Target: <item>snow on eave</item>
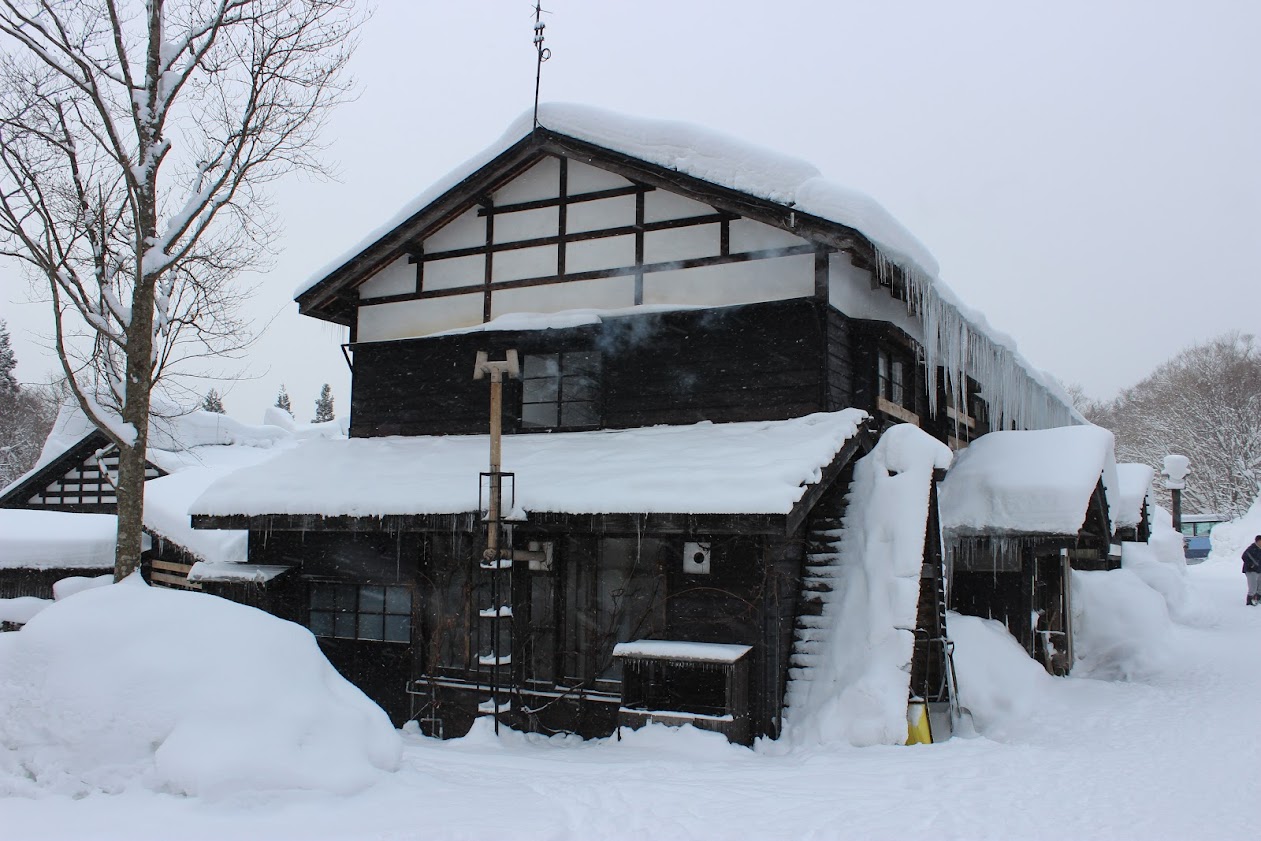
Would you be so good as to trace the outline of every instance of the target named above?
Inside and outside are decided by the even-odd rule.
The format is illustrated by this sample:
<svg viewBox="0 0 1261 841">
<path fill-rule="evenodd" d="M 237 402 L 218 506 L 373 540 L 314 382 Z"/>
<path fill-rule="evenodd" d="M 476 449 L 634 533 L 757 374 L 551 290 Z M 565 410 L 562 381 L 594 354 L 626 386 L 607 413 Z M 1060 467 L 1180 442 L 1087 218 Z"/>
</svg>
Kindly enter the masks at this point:
<svg viewBox="0 0 1261 841">
<path fill-rule="evenodd" d="M 1120 528 L 1137 526 L 1142 520 L 1145 504 L 1150 496 L 1156 471 L 1149 465 L 1138 463 L 1120 463 L 1116 465 L 1118 482 L 1117 509 L 1113 514 L 1116 527 Z"/>
</svg>

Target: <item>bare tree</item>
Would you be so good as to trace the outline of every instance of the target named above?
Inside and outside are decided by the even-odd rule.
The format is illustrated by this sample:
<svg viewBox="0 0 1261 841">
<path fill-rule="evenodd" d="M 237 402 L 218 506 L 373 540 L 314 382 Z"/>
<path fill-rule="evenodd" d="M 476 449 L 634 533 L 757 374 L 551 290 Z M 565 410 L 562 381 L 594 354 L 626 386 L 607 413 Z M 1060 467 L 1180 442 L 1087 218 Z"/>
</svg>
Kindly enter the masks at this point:
<svg viewBox="0 0 1261 841">
<path fill-rule="evenodd" d="M 258 266 L 275 231 L 261 187 L 292 169 L 319 170 L 314 139 L 325 115 L 348 91 L 342 76 L 360 19 L 344 0 L 0 0 L 0 36 L 6 53 L 0 61 L 0 252 L 23 261 L 51 292 L 57 352 L 77 403 L 119 449 L 117 579 L 136 569 L 141 552 L 144 471 L 154 386 L 191 359 L 205 361 L 241 344 L 240 293 L 232 283 L 244 268 Z"/>
<path fill-rule="evenodd" d="M 1090 417 L 1116 434 L 1118 460 L 1145 462 L 1159 471 L 1164 454 L 1182 453 L 1190 459 L 1193 470 L 1184 493 L 1184 503 L 1189 511 L 1239 516 L 1249 508 L 1261 489 L 1261 352 L 1251 335 L 1233 332 L 1183 350 L 1138 384 L 1126 390 Z"/>
</svg>

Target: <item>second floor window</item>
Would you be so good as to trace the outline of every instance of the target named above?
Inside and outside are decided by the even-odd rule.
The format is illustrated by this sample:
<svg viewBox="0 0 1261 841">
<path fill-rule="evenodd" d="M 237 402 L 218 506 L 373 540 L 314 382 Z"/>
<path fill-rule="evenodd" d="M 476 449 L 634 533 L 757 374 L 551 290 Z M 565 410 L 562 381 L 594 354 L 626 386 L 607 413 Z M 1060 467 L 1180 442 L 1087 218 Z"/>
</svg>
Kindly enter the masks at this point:
<svg viewBox="0 0 1261 841">
<path fill-rule="evenodd" d="M 893 404 L 914 410 L 913 369 L 908 357 L 885 348 L 880 348 L 877 355 L 878 394 Z"/>
<path fill-rule="evenodd" d="M 528 354 L 524 356 L 522 366 L 522 400 L 521 429 L 589 428 L 598 426 L 601 420 L 600 403 L 601 359 L 598 351 L 574 351 L 545 354 Z"/>
</svg>

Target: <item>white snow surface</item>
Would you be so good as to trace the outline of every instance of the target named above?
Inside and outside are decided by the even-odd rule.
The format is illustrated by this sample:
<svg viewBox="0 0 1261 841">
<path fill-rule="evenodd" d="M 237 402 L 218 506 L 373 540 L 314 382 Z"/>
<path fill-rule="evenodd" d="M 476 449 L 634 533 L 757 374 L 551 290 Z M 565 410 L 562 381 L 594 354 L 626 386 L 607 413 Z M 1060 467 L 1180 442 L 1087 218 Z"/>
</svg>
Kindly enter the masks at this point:
<svg viewBox="0 0 1261 841">
<path fill-rule="evenodd" d="M 698 662 L 734 663 L 752 650 L 751 646 L 744 645 L 645 639 L 615 644 L 613 653 L 615 657 L 632 657 L 664 659 Z"/>
<path fill-rule="evenodd" d="M 837 547 L 840 567 L 824 602 L 822 618 L 831 629 L 806 680 L 790 683 L 784 742 L 793 745 L 900 745 L 907 739 L 907 703 L 925 533 L 933 471 L 950 465 L 952 451 L 915 426 L 903 423 L 886 431 L 872 451 L 856 463 L 843 527 Z"/>
<path fill-rule="evenodd" d="M 248 607 L 197 593 L 151 588 L 136 575 L 121 583 L 84 591 L 46 607 L 17 633 L 0 634 L 0 795 L 81 797 L 93 792 L 118 793 L 139 789 L 212 798 L 285 789 L 346 795 L 367 787 L 398 767 L 401 742 L 384 713 L 328 665 L 309 630 Z M 12 839 L 13 821 L 7 820 L 5 834 Z"/>
<path fill-rule="evenodd" d="M 515 508 L 526 511 L 580 513 L 788 513 L 867 417 L 861 410 L 849 409 L 833 413 L 819 413 L 784 421 L 664 426 L 623 430 L 504 435 L 502 469 L 515 473 Z M 478 475 L 488 467 L 489 436 L 384 437 L 380 438 L 311 441 L 284 452 L 271 461 L 230 474 L 209 487 L 193 504 L 191 513 L 211 515 L 307 514 L 361 516 L 464 513 L 478 511 Z"/>
<path fill-rule="evenodd" d="M 12 598 L 0 598 L 0 622 L 23 624 L 28 622 L 48 605 L 52 604 L 52 600 L 29 596 L 20 596 Z"/>
<path fill-rule="evenodd" d="M 291 566 L 254 564 L 248 564 L 241 562 L 214 562 L 198 561 L 192 565 L 187 577 L 189 581 L 210 581 L 256 583 L 265 583 L 290 570 Z"/>
<path fill-rule="evenodd" d="M 40 754 L 40 782 L 23 765 L 35 750 L 0 751 L 0 811 L 5 841 L 171 841 L 298 841 L 379 838 L 424 838 L 428 841 L 645 839 L 751 841 L 772 838 L 902 839 L 931 830 L 942 839 L 1060 841 L 1065 838 L 1153 841 L 1194 838 L 1248 841 L 1256 836 L 1255 769 L 1261 750 L 1261 725 L 1254 707 L 1261 688 L 1255 653 L 1261 610 L 1243 605 L 1243 577 L 1233 563 L 1203 563 L 1187 570 L 1187 591 L 1205 621 L 1191 625 L 1161 619 L 1158 609 L 1140 613 L 1155 623 L 1131 629 L 1161 639 L 1168 653 L 1141 670 L 1119 662 L 1131 680 L 1047 676 L 994 621 L 949 615 L 962 701 L 971 711 L 979 736 L 910 747 L 786 746 L 761 742 L 752 750 L 730 745 L 718 733 L 654 725 L 599 742 L 492 731 L 485 719 L 465 738 L 442 742 L 404 730 L 400 770 L 351 795 L 263 786 L 226 796 L 181 796 L 117 752 L 113 764 L 99 764 L 91 786 L 54 772 L 68 761 L 80 768 L 86 762 L 63 745 Z M 49 691 L 82 694 L 98 668 L 77 658 L 75 642 L 65 650 L 83 672 Z M 39 721 L 38 738 L 50 742 L 81 727 L 50 715 Z M 267 634 L 254 645 L 284 675 L 293 667 Z M 1106 611 L 1128 585 L 1097 587 L 1091 603 Z M 108 676 L 93 700 L 129 691 Z M 169 637 L 156 654 L 158 663 L 172 658 Z M 7 694 L 12 670 L 0 670 L 0 692 Z M 0 635 L 0 651 L 24 633 Z M 158 636 L 147 631 L 134 640 L 152 646 Z M 1089 615 L 1080 639 L 1091 649 Z M 103 745 L 102 733 L 90 733 L 89 747 Z M 127 730 L 140 725 L 131 714 L 121 719 Z M 249 685 L 230 688 L 254 699 Z M 181 677 L 164 670 L 157 683 Z M 287 704 L 300 699 L 282 686 Z M 23 710 L 28 725 L 39 710 Z"/>
<path fill-rule="evenodd" d="M 1110 519 L 1118 507 L 1118 485 L 1112 432 L 1097 426 L 1085 425 L 1038 430 L 991 432 L 974 441 L 958 455 L 940 488 L 940 510 L 943 530 L 957 534 L 1041 533 L 1075 535 L 1085 520 L 1090 498 L 1101 479 L 1104 486 Z M 1109 533 L 1116 529 L 1110 522 Z"/>
<path fill-rule="evenodd" d="M 1221 523 L 1213 527 L 1210 533 L 1211 547 L 1210 556 L 1206 562 L 1221 562 L 1241 570 L 1241 555 L 1248 545 L 1254 541 L 1256 536 L 1261 534 L 1261 492 L 1246 513 L 1236 520 Z"/>
<path fill-rule="evenodd" d="M 1155 472 L 1151 466 L 1140 463 L 1118 463 L 1116 467 L 1118 485 L 1116 497 L 1117 507 L 1113 514 L 1114 524 L 1116 528 L 1137 526 L 1142 518 L 1143 507 L 1151 493 Z"/>
<path fill-rule="evenodd" d="M 104 569 L 113 567 L 117 526 L 116 516 L 109 514 L 72 513 L 46 510 L 0 509 L 0 569 L 22 568 L 43 569 Z"/>
<path fill-rule="evenodd" d="M 872 198 L 822 177 L 812 164 L 690 123 L 635 117 L 585 105 L 546 102 L 538 107 L 538 121 L 546 129 L 859 230 L 879 248 L 877 274 L 887 276 L 895 265 L 904 271 L 908 280 L 907 307 L 924 323 L 925 368 L 934 372 L 939 364 L 947 369 L 947 386 L 961 396 L 968 375 L 991 388 L 991 421 L 998 430 L 1013 420 L 1019 428 L 1035 428 L 1085 422 L 1055 381 L 1030 364 L 1019 352 L 1011 337 L 993 328 L 981 313 L 966 306 L 939 276 L 938 264 L 926 248 Z M 294 291 L 297 298 L 532 132 L 533 113 L 523 113 L 499 140 L 444 177 Z M 935 411 L 937 391 L 931 390 L 930 403 Z"/>
</svg>

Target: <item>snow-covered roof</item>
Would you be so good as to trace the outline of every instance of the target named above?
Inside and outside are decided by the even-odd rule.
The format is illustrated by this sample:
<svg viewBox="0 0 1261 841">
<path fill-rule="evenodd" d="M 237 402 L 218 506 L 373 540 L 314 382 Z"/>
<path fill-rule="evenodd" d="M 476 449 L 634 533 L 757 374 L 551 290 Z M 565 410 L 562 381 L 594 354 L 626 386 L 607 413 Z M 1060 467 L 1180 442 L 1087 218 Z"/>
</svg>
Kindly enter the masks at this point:
<svg viewBox="0 0 1261 841">
<path fill-rule="evenodd" d="M 1151 490 L 1156 471 L 1150 466 L 1140 463 L 1118 463 L 1116 467 L 1118 483 L 1117 494 L 1117 506 L 1113 514 L 1114 525 L 1118 528 L 1137 526 L 1142 520 L 1143 506 Z"/>
<path fill-rule="evenodd" d="M 633 117 L 585 105 L 555 103 L 539 105 L 538 125 L 546 131 L 581 141 L 811 216 L 859 231 L 877 248 L 875 272 L 883 278 L 896 268 L 905 276 L 908 309 L 924 324 L 925 365 L 931 370 L 941 364 L 947 371 L 947 386 L 962 394 L 968 375 L 996 390 L 987 395 L 996 429 L 1012 419 L 1021 429 L 1084 422 L 1058 384 L 1024 359 L 1009 336 L 991 327 L 982 314 L 966 306 L 940 278 L 937 263 L 929 251 L 878 203 L 866 195 L 823 177 L 817 168 L 807 162 L 690 123 Z M 523 113 L 499 140 L 452 171 L 296 289 L 295 297 L 302 297 L 517 144 L 529 137 L 535 126 L 533 112 Z M 936 390 L 930 390 L 930 403 L 936 408 Z"/>
<path fill-rule="evenodd" d="M 1104 485 L 1110 520 L 1119 507 L 1113 433 L 1100 427 L 1089 425 L 1027 431 L 998 431 L 980 437 L 958 454 L 940 489 L 940 510 L 943 529 L 954 534 L 1032 533 L 1074 535 L 1083 527 L 1091 498 L 1101 479 Z M 1109 522 L 1109 534 L 1116 527 Z"/>
<path fill-rule="evenodd" d="M 749 513 L 786 514 L 856 432 L 867 414 L 850 409 L 834 413 L 819 413 L 785 421 L 690 425 L 564 433 L 507 435 L 503 439 L 503 470 L 515 473 L 515 506 L 524 511 L 578 513 Z M 379 438 L 311 441 L 282 453 L 266 464 L 240 470 L 216 482 L 192 505 L 192 513 L 206 515 L 310 515 L 371 517 L 387 515 L 452 514 L 478 511 L 479 473 L 487 469 L 489 450 L 488 435 Z"/>
<path fill-rule="evenodd" d="M 0 569 L 24 568 L 33 569 L 108 569 L 114 566 L 117 523 L 113 514 L 70 513 L 58 511 L 15 509 L 0 509 Z"/>
<path fill-rule="evenodd" d="M 613 652 L 613 657 L 670 660 L 688 662 L 734 663 L 751 651 L 753 647 L 746 645 L 645 639 L 615 644 Z"/>
<path fill-rule="evenodd" d="M 296 424 L 280 410 L 268 413 L 265 424 L 248 424 L 221 414 L 199 411 L 153 418 L 147 459 L 168 474 L 145 482 L 144 528 L 173 542 L 204 560 L 222 562 L 245 560 L 247 533 L 243 531 L 191 529 L 188 507 L 212 483 L 235 470 L 265 461 L 300 440 L 345 436 L 340 423 Z M 0 566 L 10 556 L 21 567 L 41 563 L 58 567 L 51 559 L 91 554 L 104 560 L 87 564 L 112 568 L 116 527 L 114 515 L 0 509 Z M 9 488 L 35 474 L 97 431 L 75 402 L 63 404 L 37 465 Z M 101 541 L 89 553 L 85 536 Z M 77 542 L 78 549 L 68 548 L 67 541 Z"/>
<path fill-rule="evenodd" d="M 293 567 L 283 565 L 273 565 L 251 564 L 236 562 L 210 562 L 200 561 L 192 565 L 187 576 L 189 581 L 198 582 L 206 581 L 219 582 L 267 583 Z"/>
</svg>

